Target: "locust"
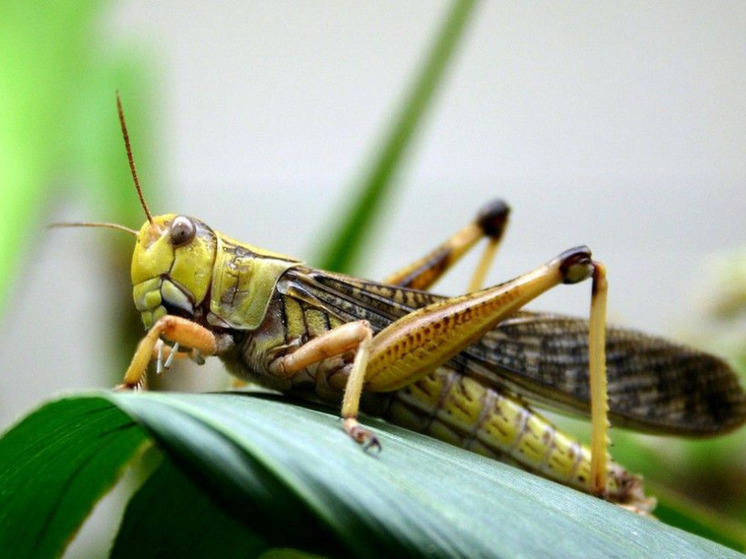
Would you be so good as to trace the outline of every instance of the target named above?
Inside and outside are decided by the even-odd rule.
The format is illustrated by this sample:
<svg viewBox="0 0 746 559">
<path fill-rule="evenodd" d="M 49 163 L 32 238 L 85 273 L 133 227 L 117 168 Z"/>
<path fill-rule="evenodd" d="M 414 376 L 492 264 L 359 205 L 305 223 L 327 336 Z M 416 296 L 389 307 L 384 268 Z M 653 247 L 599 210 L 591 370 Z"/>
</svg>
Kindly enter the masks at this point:
<svg viewBox="0 0 746 559">
<path fill-rule="evenodd" d="M 197 219 L 179 214 L 151 215 L 140 186 L 121 102 L 117 93 L 117 108 L 134 185 L 147 220 L 138 231 L 118 224 L 94 222 L 59 224 L 69 226 L 109 227 L 125 231 L 137 237 L 131 267 L 134 302 L 147 332 L 137 348 L 119 389 L 143 389 L 149 364 L 155 359 L 157 373 L 170 366 L 174 358 L 188 357 L 199 363 L 215 355 L 236 378 L 304 398 L 340 404 L 344 431 L 366 448 L 381 448 L 378 437 L 358 421 L 360 411 L 482 454 L 515 464 L 529 471 L 644 514 L 654 509 L 655 499 L 646 495 L 641 478 L 609 458 L 607 431 L 608 423 L 645 432 L 692 437 L 709 437 L 730 432 L 746 422 L 746 396 L 733 370 L 721 359 L 679 344 L 627 329 L 606 327 L 606 268 L 583 246 L 567 250 L 532 270 L 509 281 L 482 289 L 481 285 L 508 223 L 509 207 L 499 199 L 486 205 L 474 220 L 423 257 L 380 282 L 311 268 L 300 260 L 240 242 L 217 231 Z M 523 310 L 526 304 L 559 284 L 575 284 L 592 281 L 589 319 Z M 467 294 L 449 298 L 430 292 L 431 285 L 485 237 L 488 243 Z M 555 427 L 535 410 L 535 405 L 562 412 L 591 416 L 591 442 L 589 447 Z"/>
</svg>

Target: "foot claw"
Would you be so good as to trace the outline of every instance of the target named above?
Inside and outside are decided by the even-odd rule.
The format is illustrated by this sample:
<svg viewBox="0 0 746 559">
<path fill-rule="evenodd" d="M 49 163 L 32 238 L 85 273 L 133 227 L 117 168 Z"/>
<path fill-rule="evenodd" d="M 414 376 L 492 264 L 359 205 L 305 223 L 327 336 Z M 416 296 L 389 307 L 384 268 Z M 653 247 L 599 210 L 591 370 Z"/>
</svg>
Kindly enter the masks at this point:
<svg viewBox="0 0 746 559">
<path fill-rule="evenodd" d="M 121 392 L 129 392 L 138 390 L 138 386 L 136 385 L 133 386 L 128 384 L 122 383 L 123 384 L 116 385 L 113 389 L 114 391 Z"/>
<path fill-rule="evenodd" d="M 344 420 L 344 426 L 345 432 L 359 444 L 363 445 L 364 450 L 368 451 L 373 448 L 380 452 L 382 447 L 376 435 L 371 431 L 363 427 L 353 418 L 348 418 Z"/>
<path fill-rule="evenodd" d="M 201 352 L 200 351 L 196 349 L 192 349 L 190 353 L 190 358 L 191 360 L 199 365 L 203 365 L 205 363 L 205 359 Z"/>
<path fill-rule="evenodd" d="M 141 381 L 135 384 L 124 383 L 117 385 L 113 388 L 114 391 L 123 392 L 140 392 L 145 390 L 146 379 L 144 377 Z"/>
<path fill-rule="evenodd" d="M 370 451 L 371 449 L 375 449 L 375 451 L 379 453 L 382 451 L 382 447 L 378 438 L 372 432 L 368 431 L 369 439 L 365 442 L 363 447 L 365 451 Z"/>
</svg>

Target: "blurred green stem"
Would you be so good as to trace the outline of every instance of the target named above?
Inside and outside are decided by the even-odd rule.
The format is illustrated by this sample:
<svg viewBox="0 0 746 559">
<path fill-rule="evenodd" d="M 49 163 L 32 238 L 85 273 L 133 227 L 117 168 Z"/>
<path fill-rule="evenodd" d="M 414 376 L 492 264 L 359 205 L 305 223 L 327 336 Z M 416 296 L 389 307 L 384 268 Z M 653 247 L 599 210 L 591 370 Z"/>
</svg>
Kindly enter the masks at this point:
<svg viewBox="0 0 746 559">
<path fill-rule="evenodd" d="M 463 34 L 468 20 L 475 7 L 476 0 L 457 0 L 448 14 L 442 27 L 412 88 L 409 92 L 378 155 L 357 188 L 350 189 L 357 194 L 347 209 L 339 213 L 347 218 L 332 237 L 334 240 L 323 245 L 322 252 L 313 260 L 323 269 L 344 272 L 351 272 L 365 248 L 364 238 L 369 232 L 383 200 L 390 191 L 393 177 L 402 162 L 404 152 L 409 145 L 426 109 L 430 103 L 437 86 L 441 83 L 447 63 L 452 57 L 459 39 Z"/>
</svg>

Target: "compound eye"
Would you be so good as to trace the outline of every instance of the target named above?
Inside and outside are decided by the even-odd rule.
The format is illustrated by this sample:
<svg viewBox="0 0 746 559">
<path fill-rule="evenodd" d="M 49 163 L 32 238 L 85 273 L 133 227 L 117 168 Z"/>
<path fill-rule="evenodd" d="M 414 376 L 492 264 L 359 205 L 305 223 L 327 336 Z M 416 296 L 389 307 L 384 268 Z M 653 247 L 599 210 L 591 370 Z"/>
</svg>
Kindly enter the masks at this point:
<svg viewBox="0 0 746 559">
<path fill-rule="evenodd" d="M 190 242 L 194 239 L 196 232 L 196 228 L 194 222 L 189 218 L 182 216 L 177 216 L 173 221 L 170 231 L 170 236 L 171 244 L 175 247 L 182 246 Z"/>
</svg>

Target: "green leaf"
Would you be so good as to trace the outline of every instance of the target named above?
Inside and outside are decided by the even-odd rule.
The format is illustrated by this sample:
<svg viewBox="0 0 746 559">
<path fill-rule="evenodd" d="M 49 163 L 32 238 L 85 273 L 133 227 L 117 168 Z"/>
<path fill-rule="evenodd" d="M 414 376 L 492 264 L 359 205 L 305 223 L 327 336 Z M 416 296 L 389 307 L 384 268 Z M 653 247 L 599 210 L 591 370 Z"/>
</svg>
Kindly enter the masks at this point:
<svg viewBox="0 0 746 559">
<path fill-rule="evenodd" d="M 244 441 L 243 429 L 249 429 L 250 423 L 233 430 L 230 422 L 242 422 L 241 412 L 219 403 L 221 396 L 203 395 L 210 400 L 217 398 L 217 411 L 208 404 L 204 409 L 198 397 L 196 408 L 188 395 L 169 395 L 150 393 L 141 398 L 133 398 L 127 394 L 111 395 L 112 400 L 144 427 L 173 461 L 189 474 L 196 484 L 204 488 L 224 509 L 232 512 L 235 518 L 248 522 L 257 536 L 277 546 L 282 545 L 300 546 L 311 548 L 319 537 L 328 542 L 323 551 L 339 551 L 335 538 L 311 511 L 303 495 L 299 495 L 283 478 L 277 478 L 278 470 L 270 468 L 245 448 L 263 441 Z M 144 530 L 147 526 L 131 528 L 124 525 L 123 529 L 133 533 Z M 161 531 L 159 527 L 150 537 L 159 538 Z M 291 525 L 295 528 L 288 533 L 287 525 Z"/>
<path fill-rule="evenodd" d="M 355 194 L 354 201 L 344 210 L 334 214 L 347 216 L 333 236 L 333 241 L 319 244 L 324 248 L 315 260 L 322 269 L 349 273 L 365 249 L 364 239 L 369 233 L 375 218 L 380 212 L 382 202 L 391 191 L 394 175 L 402 163 L 406 152 L 438 87 L 442 81 L 447 64 L 453 55 L 475 5 L 475 0 L 456 0 L 430 50 L 396 117 L 392 121 L 390 130 L 369 169 L 359 184 L 351 189 Z"/>
<path fill-rule="evenodd" d="M 91 1 L 73 2 L 45 2 L 30 3 L 17 0 L 6 0 L 0 4 L 0 68 L 0 152 L 2 156 L 0 167 L 0 293 L 0 313 L 7 298 L 12 276 L 29 241 L 30 233 L 38 228 L 41 206 L 52 187 L 53 174 L 59 164 L 64 144 L 60 144 L 66 122 L 66 104 L 76 97 L 79 82 L 85 75 L 86 64 L 79 61 L 88 61 L 88 33 L 99 11 L 100 2 Z"/>
<path fill-rule="evenodd" d="M 244 522 L 237 518 L 226 514 L 220 507 L 216 506 L 206 492 L 167 459 L 156 470 L 130 501 L 126 511 L 111 554 L 114 558 L 135 556 L 140 558 L 173 556 L 184 557 L 192 556 L 197 557 L 255 557 L 269 548 Z"/>
<path fill-rule="evenodd" d="M 108 213 L 99 220 L 111 220 L 137 216 L 137 224 L 142 216 L 133 192 L 115 110 L 114 93 L 118 87 L 132 93 L 132 120 L 145 122 L 147 115 L 139 108 L 146 104 L 143 82 L 147 80 L 142 56 L 115 56 L 116 48 L 109 44 L 105 54 L 93 47 L 105 3 L 97 0 L 47 0 L 31 3 L 20 0 L 4 0 L 0 5 L 0 151 L 0 304 L 1 315 L 18 271 L 33 240 L 43 227 L 44 215 L 55 192 L 69 180 L 77 188 L 100 189 Z M 146 165 L 147 143 L 140 134 L 138 141 L 139 165 Z"/>
<path fill-rule="evenodd" d="M 101 398 L 77 397 L 50 403 L 30 415 L 0 439 L 0 548 L 6 557 L 39 557 L 58 556 L 73 537 L 98 500 L 113 486 L 127 464 L 147 440 L 144 433 L 126 415 Z"/>
<path fill-rule="evenodd" d="M 0 548 L 16 557 L 41 535 L 37 521 L 33 535 L 26 537 L 29 511 L 42 518 L 62 518 L 59 499 L 43 498 L 44 488 L 66 487 L 69 494 L 85 491 L 84 483 L 72 483 L 81 470 L 66 462 L 83 455 L 108 463 L 110 448 L 101 441 L 132 437 L 133 427 L 113 406 L 117 406 L 143 428 L 170 459 L 140 491 L 130 505 L 114 551 L 120 555 L 143 551 L 132 534 L 152 543 L 159 536 L 178 550 L 216 549 L 222 556 L 231 554 L 220 542 L 238 546 L 233 554 L 261 550 L 261 540 L 278 547 L 292 547 L 331 556 L 445 556 L 700 557 L 740 557 L 727 548 L 497 462 L 370 418 L 365 422 L 379 433 L 383 446 L 382 453 L 367 453 L 352 443 L 342 431 L 336 414 L 296 405 L 280 399 L 244 394 L 103 394 L 65 399 L 42 408 L 0 439 L 0 519 Z M 52 444 L 42 461 L 26 448 L 45 449 Z M 54 430 L 41 444 L 34 440 L 45 429 Z M 26 509 L 10 506 L 23 499 Z M 204 539 L 189 547 L 199 533 Z M 124 463 L 127 453 L 118 454 Z M 182 536 L 186 542 L 171 541 Z"/>
</svg>

